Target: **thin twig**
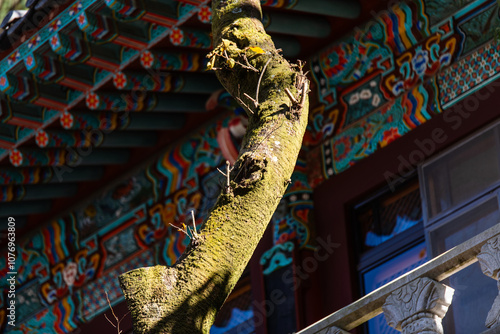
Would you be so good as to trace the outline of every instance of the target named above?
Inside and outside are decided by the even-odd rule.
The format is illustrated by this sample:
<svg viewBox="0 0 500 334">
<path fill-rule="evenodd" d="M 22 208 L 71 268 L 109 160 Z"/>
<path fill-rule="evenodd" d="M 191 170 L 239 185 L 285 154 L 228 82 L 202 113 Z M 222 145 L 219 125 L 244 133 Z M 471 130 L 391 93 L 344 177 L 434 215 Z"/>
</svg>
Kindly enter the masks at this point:
<svg viewBox="0 0 500 334">
<path fill-rule="evenodd" d="M 259 72 L 255 67 L 250 64 L 245 54 L 240 55 L 242 56 L 245 61 L 247 65 L 247 66 L 242 65 L 244 64 L 239 63 L 241 67 L 247 68 L 256 72 Z"/>
<path fill-rule="evenodd" d="M 109 299 L 109 297 L 107 291 L 105 291 L 107 301 L 113 316 L 114 317 L 116 321 L 116 325 L 108 318 L 106 314 L 104 314 L 106 319 L 107 319 L 110 324 L 117 329 L 117 333 L 120 334 L 122 333 L 122 330 L 120 330 L 120 323 L 126 315 L 126 314 L 120 319 L 118 319 L 118 318 L 114 312 L 113 308 Z"/>
<path fill-rule="evenodd" d="M 249 116 L 254 114 L 254 113 L 247 104 L 246 104 L 237 96 L 235 97 L 238 102 L 243 106 L 244 106 L 245 110 L 247 111 L 247 115 Z"/>
<path fill-rule="evenodd" d="M 257 108 L 259 104 L 258 99 L 259 101 L 259 90 L 261 82 L 264 72 L 265 72 L 268 65 L 272 58 L 270 57 L 263 68 L 263 71 L 262 69 L 257 85 L 255 101 L 256 100 L 256 106 Z"/>
<path fill-rule="evenodd" d="M 235 97 L 238 102 L 243 106 L 246 108 L 247 116 L 249 117 L 254 114 L 253 110 L 245 103 L 243 101 L 239 96 L 241 95 L 240 90 L 240 86 L 238 83 L 238 93 L 236 97 Z"/>
<path fill-rule="evenodd" d="M 292 102 L 293 105 L 294 103 L 294 105 L 298 103 L 298 102 L 292 94 L 290 90 L 287 88 L 285 88 L 285 91 Z"/>
<path fill-rule="evenodd" d="M 171 223 L 168 225 L 170 225 L 176 229 L 180 232 L 184 233 L 186 236 L 190 237 L 188 233 L 184 230 L 176 226 Z"/>
<path fill-rule="evenodd" d="M 299 105 L 300 108 L 302 108 L 305 102 L 306 97 L 308 93 L 308 80 L 306 79 L 303 84 L 302 89 L 302 97 L 301 101 Z"/>
<path fill-rule="evenodd" d="M 195 219 L 194 210 L 191 210 L 192 219 L 193 229 L 192 233 L 194 237 L 197 237 L 197 232 L 195 222 L 196 220 Z"/>
<path fill-rule="evenodd" d="M 218 167 L 217 169 L 222 175 L 226 177 L 226 190 L 227 194 L 231 189 L 230 182 L 230 174 L 234 168 L 234 166 L 232 167 L 231 168 L 230 163 L 227 159 L 226 161 L 226 173 L 222 172 Z"/>
<path fill-rule="evenodd" d="M 247 98 L 252 101 L 256 109 L 258 106 L 258 102 L 253 98 L 246 93 L 243 93 L 243 95 Z"/>
</svg>

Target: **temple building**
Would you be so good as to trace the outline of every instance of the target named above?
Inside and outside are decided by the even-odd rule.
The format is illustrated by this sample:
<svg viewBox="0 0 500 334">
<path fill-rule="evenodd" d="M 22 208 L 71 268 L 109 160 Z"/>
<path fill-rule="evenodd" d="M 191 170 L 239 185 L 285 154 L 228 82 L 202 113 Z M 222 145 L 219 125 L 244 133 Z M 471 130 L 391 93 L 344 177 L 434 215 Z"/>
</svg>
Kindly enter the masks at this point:
<svg viewBox="0 0 500 334">
<path fill-rule="evenodd" d="M 248 267 L 218 315 L 211 334 L 366 333 L 416 333 L 424 330 L 449 333 L 496 333 L 500 320 L 500 224 L 500 10 L 496 0 L 262 0 L 264 26 L 287 60 L 305 60 L 311 83 L 309 124 L 291 182 Z M 210 34 L 211 10 L 209 0 L 3 0 L 0 5 L 0 211 L 0 331 L 11 334 L 30 333 L 116 333 L 110 307 L 119 319 L 122 334 L 132 333 L 132 325 L 117 277 L 130 269 L 158 264 L 173 265 L 189 243 L 189 238 L 175 227 L 187 223 L 200 226 L 224 185 L 224 177 L 218 170 L 235 161 L 248 122 L 244 111 L 221 86 L 213 71 L 206 71 L 207 53 L 213 48 Z"/>
</svg>

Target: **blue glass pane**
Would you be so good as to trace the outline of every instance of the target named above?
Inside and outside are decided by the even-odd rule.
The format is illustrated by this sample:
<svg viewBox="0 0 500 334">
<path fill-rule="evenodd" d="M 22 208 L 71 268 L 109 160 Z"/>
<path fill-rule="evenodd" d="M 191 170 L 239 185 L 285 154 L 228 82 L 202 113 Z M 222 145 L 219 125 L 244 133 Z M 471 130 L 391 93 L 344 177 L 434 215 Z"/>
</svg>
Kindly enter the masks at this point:
<svg viewBox="0 0 500 334">
<path fill-rule="evenodd" d="M 368 271 L 363 274 L 364 289 L 365 293 L 369 293 L 397 278 L 403 274 L 421 265 L 427 261 L 427 255 L 425 243 L 422 243 L 396 256 L 373 269 Z M 369 333 L 374 334 L 401 333 L 388 326 L 382 313 L 368 322 Z"/>
</svg>

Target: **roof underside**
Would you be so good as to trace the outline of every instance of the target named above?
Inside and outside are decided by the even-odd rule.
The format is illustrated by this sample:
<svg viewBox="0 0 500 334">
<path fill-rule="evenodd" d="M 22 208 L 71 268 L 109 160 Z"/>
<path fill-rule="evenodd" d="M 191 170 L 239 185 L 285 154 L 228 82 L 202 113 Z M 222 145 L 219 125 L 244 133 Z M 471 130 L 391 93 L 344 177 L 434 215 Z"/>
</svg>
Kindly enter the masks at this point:
<svg viewBox="0 0 500 334">
<path fill-rule="evenodd" d="M 217 93 L 222 88 L 212 72 L 205 72 L 206 55 L 211 48 L 209 0 L 145 0 L 141 2 L 125 0 L 27 0 L 27 12 L 10 12 L 1 24 L 0 48 L 0 217 L 15 216 L 20 234 L 57 216 L 161 151 L 181 136 L 224 111 L 217 103 Z M 263 1 L 266 29 L 287 58 L 307 60 L 321 48 L 340 38 L 381 8 L 385 1 L 351 0 L 301 0 L 289 1 Z"/>
</svg>

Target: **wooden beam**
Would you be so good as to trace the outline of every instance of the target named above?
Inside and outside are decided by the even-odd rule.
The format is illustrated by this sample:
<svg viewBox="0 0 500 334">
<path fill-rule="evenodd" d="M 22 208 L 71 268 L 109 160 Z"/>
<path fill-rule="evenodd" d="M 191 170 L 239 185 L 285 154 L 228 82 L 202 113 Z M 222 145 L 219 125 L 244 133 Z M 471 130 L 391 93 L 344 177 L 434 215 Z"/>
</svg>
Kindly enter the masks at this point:
<svg viewBox="0 0 500 334">
<path fill-rule="evenodd" d="M 120 129 L 141 130 L 176 130 L 182 128 L 186 121 L 186 114 L 173 112 L 169 113 L 160 113 L 162 112 L 148 113 L 120 112 L 106 111 L 72 111 L 64 114 L 60 119 L 61 123 L 66 129 L 81 130 L 86 130 L 99 129 L 109 131 Z"/>
<path fill-rule="evenodd" d="M 267 32 L 270 33 L 278 33 L 296 36 L 301 36 L 319 38 L 324 38 L 330 35 L 331 29 L 329 22 L 323 17 L 295 13 L 289 10 L 285 13 L 277 12 L 264 12 L 262 21 Z M 211 10 L 207 5 L 206 7 L 202 6 L 199 10 L 198 18 L 201 22 L 210 24 Z M 204 15 L 199 15 L 201 10 Z"/>
<path fill-rule="evenodd" d="M 148 131 L 121 131 L 119 132 L 113 132 L 105 136 L 101 147 L 113 148 L 122 147 L 150 147 L 154 146 L 157 142 L 158 138 L 158 134 L 156 132 Z"/>
<path fill-rule="evenodd" d="M 13 148 L 19 140 L 27 139 L 35 134 L 33 129 L 21 127 L 16 125 L 12 125 L 7 123 L 0 123 L 0 148 L 9 149 Z"/>
<path fill-rule="evenodd" d="M 179 15 L 179 3 L 174 0 L 163 0 L 159 1 L 147 0 L 141 2 L 128 0 L 109 0 L 105 2 L 108 7 L 117 13 L 118 18 L 123 17 L 124 20 L 134 18 L 132 19 L 137 19 L 167 27 L 171 27 L 175 25 L 180 18 Z"/>
<path fill-rule="evenodd" d="M 0 90 L 12 100 L 21 103 L 33 104 L 50 109 L 63 110 L 73 101 L 81 96 L 81 92 L 75 91 L 69 88 L 60 85 L 39 83 L 30 76 L 25 73 L 14 74 L 12 73 L 6 73 L 0 77 Z"/>
<path fill-rule="evenodd" d="M 130 122 L 130 116 L 131 112 L 98 111 L 73 111 L 65 112 L 61 115 L 59 122 L 64 129 L 71 130 L 94 130 L 99 129 L 108 131 L 127 128 Z"/>
<path fill-rule="evenodd" d="M 64 197 L 72 197 L 77 193 L 78 185 L 74 183 L 67 183 L 61 184 L 53 183 L 55 184 L 23 185 L 16 185 L 0 186 L 0 196 L 1 202 L 13 202 L 26 201 L 39 200 L 52 199 Z"/>
<path fill-rule="evenodd" d="M 101 178 L 104 172 L 104 168 L 97 166 L 86 166 L 73 168 L 70 172 L 66 172 L 62 174 L 58 173 L 60 170 L 50 167 L 30 167 L 20 168 L 5 166 L 0 167 L 0 185 L 18 185 L 52 183 L 84 182 L 97 180 Z"/>
<path fill-rule="evenodd" d="M 104 168 L 101 166 L 80 166 L 67 171 L 62 169 L 55 168 L 51 168 L 53 174 L 52 178 L 47 183 L 58 183 L 83 182 L 99 180 L 104 174 Z"/>
<path fill-rule="evenodd" d="M 91 146 L 86 148 L 56 148 L 44 149 L 22 148 L 10 151 L 9 160 L 13 166 L 17 167 L 40 166 L 54 166 L 64 168 L 69 171 L 79 166 L 96 165 L 103 165 L 122 164 L 127 163 L 130 155 L 129 149 L 106 149 L 96 148 Z"/>
<path fill-rule="evenodd" d="M 275 43 L 276 47 L 281 49 L 283 50 L 283 54 L 284 56 L 289 58 L 296 57 L 301 51 L 301 45 L 297 38 L 290 36 L 286 36 L 283 35 L 279 36 L 273 36 L 273 42 Z"/>
<path fill-rule="evenodd" d="M 89 109 L 94 110 L 129 111 L 161 111 L 184 112 L 205 112 L 205 103 L 208 98 L 208 95 L 192 94 L 158 93 L 138 91 L 129 91 L 121 93 L 109 92 L 91 92 L 86 95 L 86 104 Z"/>
<path fill-rule="evenodd" d="M 193 48 L 208 49 L 212 48 L 211 41 L 210 32 L 205 30 L 196 29 L 188 28 L 183 28 L 173 27 L 169 35 L 169 39 L 172 44 L 176 46 L 189 47 Z"/>
<path fill-rule="evenodd" d="M 0 99 L 0 121 L 9 124 L 33 129 L 37 129 L 44 125 L 49 123 L 59 116 L 59 112 L 53 110 L 30 104 L 19 103 L 5 99 Z"/>
<path fill-rule="evenodd" d="M 16 218 L 16 220 L 22 216 L 26 216 L 32 214 L 37 214 L 49 212 L 51 208 L 51 200 L 44 200 L 40 201 L 31 201 L 7 203 L 0 203 L 0 217 L 7 217 L 11 216 Z"/>
<path fill-rule="evenodd" d="M 83 63 L 104 70 L 112 72 L 119 70 L 125 62 L 127 63 L 137 56 L 139 51 L 126 47 L 111 43 L 98 43 L 88 39 L 83 36 L 83 32 L 77 29 L 68 33 L 61 31 L 55 34 L 51 39 L 49 44 L 53 52 L 61 56 L 67 61 L 74 63 Z"/>
<path fill-rule="evenodd" d="M 145 49 L 150 44 L 155 36 L 154 34 L 155 30 L 150 23 L 139 20 L 123 22 L 116 20 L 113 16 L 113 12 L 108 7 L 104 6 L 94 8 L 92 11 L 88 10 L 83 12 L 79 17 L 77 21 L 78 27 L 89 36 L 98 41 L 114 43 L 121 46 L 130 47 L 139 50 Z"/>
<path fill-rule="evenodd" d="M 157 112 L 153 113 L 136 113 L 130 114 L 130 122 L 127 129 L 134 130 L 177 130 L 182 128 L 186 122 L 187 117 L 185 113 L 168 113 Z"/>
<path fill-rule="evenodd" d="M 168 53 L 155 50 L 145 50 L 141 52 L 140 61 L 142 66 L 147 69 L 169 71 L 174 71 L 193 72 L 206 70 L 207 59 L 204 54 L 194 53 L 196 52 L 172 53 Z"/>
<path fill-rule="evenodd" d="M 64 130 L 51 130 L 39 130 L 36 135 L 36 143 L 40 148 L 77 147 L 82 148 L 91 147 L 141 147 L 154 146 L 157 140 L 157 136 L 156 132 L 146 131 L 125 131 L 112 130 L 108 131 L 88 129 L 72 131 Z"/>
<path fill-rule="evenodd" d="M 318 14 L 335 17 L 350 18 L 356 18 L 360 15 L 361 9 L 361 3 L 357 0 L 292 0 L 278 1 L 266 0 L 262 2 L 262 6 L 285 8 L 297 11 Z"/>
<path fill-rule="evenodd" d="M 28 77 L 23 75 L 18 75 L 11 73 L 7 73 L 0 76 L 0 91 L 2 92 L 12 100 L 27 103 L 32 102 L 38 98 L 38 92 L 36 88 L 36 83 Z"/>
<path fill-rule="evenodd" d="M 34 52 L 23 58 L 25 68 L 29 71 L 34 74 L 36 79 L 40 80 L 40 82 L 59 82 L 65 76 L 64 72 L 63 64 L 58 58 L 54 57 L 49 57 L 41 54 L 37 52 Z"/>
<path fill-rule="evenodd" d="M 263 21 L 266 31 L 270 33 L 278 33 L 296 36 L 301 36 L 317 38 L 326 38 L 331 32 L 330 23 L 323 17 L 311 16 L 304 14 L 297 14 L 288 12 L 286 13 L 263 13 Z"/>
<path fill-rule="evenodd" d="M 112 74 L 110 72 L 91 66 L 83 64 L 79 64 L 68 61 L 62 61 L 59 59 L 66 59 L 60 57 L 52 52 L 48 52 L 44 54 L 33 53 L 24 58 L 24 64 L 27 70 L 34 74 L 35 78 L 40 82 L 45 83 L 57 82 L 58 85 L 62 85 L 78 91 L 87 91 L 98 85 L 107 77 Z"/>
<path fill-rule="evenodd" d="M 114 73 L 113 83 L 116 88 L 122 90 L 138 90 L 158 92 L 173 92 L 196 93 L 202 93 L 209 94 L 223 87 L 213 73 L 187 73 L 155 71 L 151 70 L 148 71 L 126 71 Z"/>
</svg>

